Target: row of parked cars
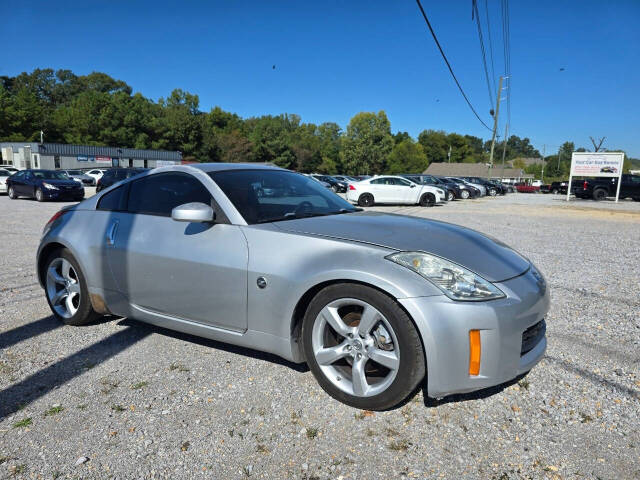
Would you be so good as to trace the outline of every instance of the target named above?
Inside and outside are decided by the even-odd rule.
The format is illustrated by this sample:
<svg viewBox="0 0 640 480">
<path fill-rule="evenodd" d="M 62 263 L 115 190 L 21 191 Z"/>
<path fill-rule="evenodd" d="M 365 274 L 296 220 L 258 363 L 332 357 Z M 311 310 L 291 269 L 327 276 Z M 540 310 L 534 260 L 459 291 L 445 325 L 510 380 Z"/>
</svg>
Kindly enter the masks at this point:
<svg viewBox="0 0 640 480">
<path fill-rule="evenodd" d="M 418 174 L 409 174 L 370 176 L 327 175 L 317 174 L 307 175 L 337 193 L 345 193 L 347 200 L 360 206 L 371 206 L 375 204 L 418 204 L 424 206 L 430 206 L 457 199 L 475 198 L 487 195 L 492 196 L 503 195 L 514 190 L 500 182 L 477 177 L 449 177 Z"/>
<path fill-rule="evenodd" d="M 7 193 L 10 199 L 16 199 L 21 197 L 34 198 L 38 201 L 55 200 L 68 200 L 79 201 L 84 199 L 84 186 L 96 186 L 96 192 L 112 185 L 117 182 L 148 170 L 143 168 L 126 168 L 94 169 L 85 173 L 80 170 L 58 170 L 32 169 L 20 170 L 11 166 L 0 166 L 0 192 Z"/>
</svg>

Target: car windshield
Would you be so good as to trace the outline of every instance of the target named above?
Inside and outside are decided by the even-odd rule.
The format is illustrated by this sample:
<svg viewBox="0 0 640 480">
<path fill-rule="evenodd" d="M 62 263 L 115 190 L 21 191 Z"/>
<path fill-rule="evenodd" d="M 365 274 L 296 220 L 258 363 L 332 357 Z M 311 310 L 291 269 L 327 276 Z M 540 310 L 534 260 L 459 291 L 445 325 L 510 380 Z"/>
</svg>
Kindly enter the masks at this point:
<svg viewBox="0 0 640 480">
<path fill-rule="evenodd" d="M 234 170 L 215 172 L 211 172 L 210 176 L 218 185 L 240 213 L 248 224 L 263 223 L 288 220 L 299 218 L 349 213 L 359 211 L 346 201 L 333 193 L 311 178 L 293 172 L 282 170 L 268 170 Z"/>
<path fill-rule="evenodd" d="M 68 180 L 69 178 L 65 172 L 59 171 L 40 170 L 31 171 L 35 178 L 49 180 Z"/>
</svg>

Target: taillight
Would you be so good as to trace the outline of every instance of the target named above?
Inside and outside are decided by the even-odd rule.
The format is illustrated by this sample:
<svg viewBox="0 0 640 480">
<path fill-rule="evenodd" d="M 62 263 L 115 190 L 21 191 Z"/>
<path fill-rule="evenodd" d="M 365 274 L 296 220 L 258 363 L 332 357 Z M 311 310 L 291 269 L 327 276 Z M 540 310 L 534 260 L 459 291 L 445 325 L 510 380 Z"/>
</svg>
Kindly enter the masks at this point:
<svg viewBox="0 0 640 480">
<path fill-rule="evenodd" d="M 51 224 L 55 221 L 60 218 L 66 213 L 70 211 L 69 209 L 65 209 L 57 212 L 53 215 L 45 225 L 45 229 Z"/>
<path fill-rule="evenodd" d="M 585 180 L 583 184 L 583 190 L 587 190 L 587 186 L 588 184 L 586 180 Z"/>
<path fill-rule="evenodd" d="M 349 184 L 349 190 L 351 190 L 355 191 L 357 189 L 351 184 Z"/>
</svg>

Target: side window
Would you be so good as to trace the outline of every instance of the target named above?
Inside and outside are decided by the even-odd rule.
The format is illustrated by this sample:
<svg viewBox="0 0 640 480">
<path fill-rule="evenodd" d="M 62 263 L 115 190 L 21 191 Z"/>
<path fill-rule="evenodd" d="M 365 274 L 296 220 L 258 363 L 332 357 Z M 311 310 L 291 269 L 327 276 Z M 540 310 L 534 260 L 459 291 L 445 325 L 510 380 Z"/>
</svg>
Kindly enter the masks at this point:
<svg viewBox="0 0 640 480">
<path fill-rule="evenodd" d="M 211 205 L 212 201 L 211 195 L 201 182 L 191 175 L 177 172 L 171 172 L 154 175 L 150 175 L 130 183 L 128 203 L 128 211 L 132 213 L 166 216 L 170 216 L 173 208 L 186 203 L 199 202 Z"/>
<path fill-rule="evenodd" d="M 396 185 L 405 186 L 409 186 L 410 184 L 410 182 L 406 180 L 397 178 L 396 179 L 392 179 L 395 181 Z"/>
<path fill-rule="evenodd" d="M 368 183 L 376 185 L 381 185 L 385 183 L 383 178 L 378 179 L 372 180 Z"/>
<path fill-rule="evenodd" d="M 98 203 L 97 208 L 98 210 L 111 211 L 122 211 L 126 210 L 126 193 L 127 187 L 126 185 L 115 189 L 102 196 Z"/>
</svg>

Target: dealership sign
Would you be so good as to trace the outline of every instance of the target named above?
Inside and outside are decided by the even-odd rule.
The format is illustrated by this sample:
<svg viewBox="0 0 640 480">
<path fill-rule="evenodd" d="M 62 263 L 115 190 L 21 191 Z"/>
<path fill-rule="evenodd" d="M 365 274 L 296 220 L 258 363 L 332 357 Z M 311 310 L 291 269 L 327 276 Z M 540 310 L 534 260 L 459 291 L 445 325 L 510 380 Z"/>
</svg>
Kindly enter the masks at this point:
<svg viewBox="0 0 640 480">
<path fill-rule="evenodd" d="M 112 162 L 111 157 L 105 156 L 96 156 L 95 159 L 96 163 L 104 163 L 111 164 Z"/>
<path fill-rule="evenodd" d="M 594 153 L 588 152 L 573 152 L 572 156 L 569 183 L 569 187 L 567 190 L 567 201 L 571 192 L 571 181 L 573 176 L 596 177 L 609 177 L 618 179 L 616 198 L 616 203 L 618 199 L 624 160 L 624 153 L 620 152 L 598 152 Z"/>
<path fill-rule="evenodd" d="M 82 162 L 95 162 L 96 160 L 94 156 L 80 155 L 77 156 L 77 161 Z"/>
</svg>

